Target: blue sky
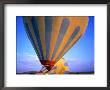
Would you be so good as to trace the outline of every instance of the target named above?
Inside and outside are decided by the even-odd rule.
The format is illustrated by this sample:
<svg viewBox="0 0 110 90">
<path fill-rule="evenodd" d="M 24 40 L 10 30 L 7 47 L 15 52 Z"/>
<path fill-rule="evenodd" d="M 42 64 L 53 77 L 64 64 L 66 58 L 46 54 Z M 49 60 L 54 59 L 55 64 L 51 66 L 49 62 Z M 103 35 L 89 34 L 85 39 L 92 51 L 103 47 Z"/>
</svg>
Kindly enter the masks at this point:
<svg viewBox="0 0 110 90">
<path fill-rule="evenodd" d="M 71 72 L 87 72 L 94 71 L 94 16 L 89 16 L 89 20 L 88 25 L 86 29 L 86 32 L 84 34 L 74 46 L 66 53 L 63 57 L 67 62 L 69 66 Z M 17 34 L 16 38 L 17 42 L 15 43 L 17 44 L 16 49 L 16 58 L 17 56 L 16 65 L 17 65 L 16 69 L 18 73 L 28 71 L 32 71 L 36 70 L 36 71 L 40 70 L 42 66 L 41 65 L 35 52 L 31 44 L 31 42 L 30 42 L 24 29 L 25 29 L 24 26 L 22 18 L 22 16 L 17 16 L 16 19 L 16 36 Z"/>
</svg>

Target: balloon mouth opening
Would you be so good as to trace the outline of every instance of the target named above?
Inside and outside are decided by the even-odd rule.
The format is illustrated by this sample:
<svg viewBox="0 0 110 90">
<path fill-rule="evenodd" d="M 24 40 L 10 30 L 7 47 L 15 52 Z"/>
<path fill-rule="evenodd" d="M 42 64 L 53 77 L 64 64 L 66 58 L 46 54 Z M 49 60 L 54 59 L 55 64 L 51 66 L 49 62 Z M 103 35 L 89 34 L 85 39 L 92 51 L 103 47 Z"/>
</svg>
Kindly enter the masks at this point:
<svg viewBox="0 0 110 90">
<path fill-rule="evenodd" d="M 55 63 L 55 61 L 49 60 L 40 60 L 41 64 L 45 66 L 48 71 L 50 71 L 54 65 Z"/>
</svg>

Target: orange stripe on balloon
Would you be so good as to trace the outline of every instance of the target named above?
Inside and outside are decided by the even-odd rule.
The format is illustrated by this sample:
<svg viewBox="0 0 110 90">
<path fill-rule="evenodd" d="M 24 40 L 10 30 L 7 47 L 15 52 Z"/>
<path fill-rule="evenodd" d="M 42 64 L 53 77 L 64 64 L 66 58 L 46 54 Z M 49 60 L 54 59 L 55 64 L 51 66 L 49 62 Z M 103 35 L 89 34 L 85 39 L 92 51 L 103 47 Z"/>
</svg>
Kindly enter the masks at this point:
<svg viewBox="0 0 110 90">
<path fill-rule="evenodd" d="M 42 46 L 44 59 L 46 58 L 46 46 L 45 42 L 46 44 L 45 39 L 45 17 L 43 16 L 40 16 L 36 17 L 36 18 L 38 22 L 38 25 L 40 37 L 41 42 Z"/>
<path fill-rule="evenodd" d="M 56 59 L 59 55 L 61 51 L 62 51 L 68 40 L 71 36 L 74 30 L 75 30 L 77 19 L 76 21 L 76 17 L 72 17 L 71 16 L 67 17 L 63 17 L 68 19 L 70 23 L 66 32 L 61 43 L 55 56 L 53 59 L 53 60 L 57 60 Z"/>
<path fill-rule="evenodd" d="M 52 27 L 52 31 L 50 43 L 50 48 L 49 53 L 48 60 L 51 60 L 52 56 L 55 46 L 55 44 L 57 40 L 59 32 L 63 18 L 64 17 L 60 17 L 59 15 L 59 17 L 57 16 L 52 19 L 54 19 L 53 22 Z"/>
<path fill-rule="evenodd" d="M 84 33 L 88 24 L 88 17 L 77 17 L 77 22 L 78 20 L 77 25 L 80 26 L 80 30 L 78 34 L 76 36 L 68 46 L 69 47 L 66 47 L 64 51 L 60 56 L 58 59 L 58 60 L 63 57 L 64 54 L 78 41 L 76 40 L 80 40 L 79 39 Z"/>
</svg>

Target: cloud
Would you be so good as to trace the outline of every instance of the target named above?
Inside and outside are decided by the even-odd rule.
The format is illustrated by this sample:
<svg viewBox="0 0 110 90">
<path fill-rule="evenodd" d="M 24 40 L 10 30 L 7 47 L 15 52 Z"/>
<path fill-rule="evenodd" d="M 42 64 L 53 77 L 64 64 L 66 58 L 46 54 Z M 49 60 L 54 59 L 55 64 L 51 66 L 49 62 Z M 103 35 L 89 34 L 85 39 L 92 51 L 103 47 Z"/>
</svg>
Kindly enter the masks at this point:
<svg viewBox="0 0 110 90">
<path fill-rule="evenodd" d="M 29 61 L 33 62 L 31 61 L 39 61 L 38 57 L 36 56 L 38 55 L 26 53 L 19 54 L 21 53 L 17 53 L 17 60 L 20 61 L 25 61 L 25 60 L 29 62 Z"/>
<path fill-rule="evenodd" d="M 80 59 L 76 58 L 64 58 L 67 62 L 70 61 L 78 61 Z"/>
<path fill-rule="evenodd" d="M 37 71 L 35 70 L 39 71 L 42 67 L 42 66 L 37 56 L 32 54 L 26 53 L 24 53 L 20 54 L 22 53 L 17 53 L 17 61 L 16 62 L 17 66 L 17 70 L 16 68 L 18 74 L 19 72 L 32 71 Z"/>
</svg>

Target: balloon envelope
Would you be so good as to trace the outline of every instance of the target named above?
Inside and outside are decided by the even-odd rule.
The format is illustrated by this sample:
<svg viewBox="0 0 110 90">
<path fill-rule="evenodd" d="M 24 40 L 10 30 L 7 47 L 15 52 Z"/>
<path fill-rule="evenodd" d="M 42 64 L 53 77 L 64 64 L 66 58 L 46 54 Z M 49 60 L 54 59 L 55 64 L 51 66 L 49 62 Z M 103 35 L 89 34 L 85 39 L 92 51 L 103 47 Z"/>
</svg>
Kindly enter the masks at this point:
<svg viewBox="0 0 110 90">
<path fill-rule="evenodd" d="M 32 44 L 35 51 L 36 52 L 41 63 L 42 64 L 49 70 L 53 67 L 56 62 L 61 59 L 66 52 L 74 45 L 83 34 L 85 32 L 88 22 L 88 17 L 84 16 L 80 17 L 82 16 L 23 16 L 23 18 L 24 24 L 26 29 L 25 29 L 28 36 Z"/>
</svg>

